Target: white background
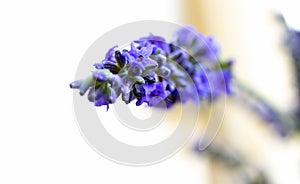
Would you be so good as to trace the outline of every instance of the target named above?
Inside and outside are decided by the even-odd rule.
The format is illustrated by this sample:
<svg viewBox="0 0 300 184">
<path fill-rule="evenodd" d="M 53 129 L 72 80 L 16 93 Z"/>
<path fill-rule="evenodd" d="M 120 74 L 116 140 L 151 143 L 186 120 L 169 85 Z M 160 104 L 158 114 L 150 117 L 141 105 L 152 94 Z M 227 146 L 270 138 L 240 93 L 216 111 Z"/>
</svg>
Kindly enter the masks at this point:
<svg viewBox="0 0 300 184">
<path fill-rule="evenodd" d="M 180 153 L 169 160 L 157 165 L 146 167 L 130 167 L 118 165 L 103 158 L 91 149 L 81 136 L 75 121 L 72 106 L 72 91 L 68 85 L 74 78 L 77 65 L 87 48 L 102 34 L 117 26 L 134 21 L 148 19 L 155 19 L 176 22 L 179 18 L 178 12 L 180 8 L 179 0 L 125 1 L 47 1 L 15 1 L 0 1 L 0 62 L 1 88 L 0 105 L 1 109 L 0 124 L 0 183 L 94 183 L 196 183 L 199 179 L 203 180 L 203 173 L 197 165 L 188 165 Z"/>
</svg>

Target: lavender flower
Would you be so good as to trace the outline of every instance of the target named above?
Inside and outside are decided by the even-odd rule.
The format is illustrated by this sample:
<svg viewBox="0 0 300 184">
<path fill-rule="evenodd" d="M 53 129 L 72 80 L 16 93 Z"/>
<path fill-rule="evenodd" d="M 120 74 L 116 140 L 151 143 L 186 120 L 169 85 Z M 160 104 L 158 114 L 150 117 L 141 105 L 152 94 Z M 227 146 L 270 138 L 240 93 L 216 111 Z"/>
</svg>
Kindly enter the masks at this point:
<svg viewBox="0 0 300 184">
<path fill-rule="evenodd" d="M 97 71 L 96 70 L 93 74 L 93 78 L 94 77 L 96 81 L 103 82 L 107 81 L 110 75 L 111 74 L 109 70 L 105 69 L 101 69 Z"/>
<path fill-rule="evenodd" d="M 165 81 L 160 82 L 147 84 L 143 85 L 138 85 L 136 86 L 137 92 L 136 91 L 138 97 L 137 98 L 138 100 L 136 104 L 139 105 L 140 105 L 145 102 L 146 103 L 150 106 L 158 106 L 164 99 L 170 95 L 170 91 L 168 90 L 167 89 L 167 81 L 163 80 Z"/>
<path fill-rule="evenodd" d="M 179 47 L 183 47 L 189 51 L 190 55 L 191 55 L 197 60 L 202 60 L 206 59 L 212 61 L 217 61 L 220 54 L 220 48 L 216 40 L 211 36 L 206 37 L 201 33 L 197 32 L 195 28 L 191 26 L 187 26 L 177 32 L 177 43 Z"/>
<path fill-rule="evenodd" d="M 130 63 L 128 69 L 128 74 L 131 76 L 140 76 L 145 69 L 145 67 L 143 63 L 142 62 L 134 61 Z"/>
<path fill-rule="evenodd" d="M 92 74 L 85 79 L 76 81 L 70 84 L 71 88 L 80 90 L 80 94 L 83 95 L 89 90 L 88 98 L 96 106 L 101 106 L 105 105 L 109 109 L 109 104 L 113 104 L 120 95 L 125 103 L 129 103 L 136 100 L 136 105 L 140 105 L 144 103 L 156 107 L 171 107 L 177 102 L 185 102 L 189 100 L 199 100 L 214 99 L 223 94 L 230 92 L 232 75 L 229 62 L 225 61 L 218 63 L 220 51 L 219 47 L 213 37 L 207 37 L 197 32 L 195 28 L 191 27 L 185 27 L 177 32 L 176 39 L 172 42 L 168 42 L 162 37 L 151 34 L 147 37 L 140 38 L 130 44 L 130 48 L 122 50 L 115 46 L 110 49 L 102 61 L 94 65 L 96 69 Z M 192 90 L 194 85 L 196 85 L 196 90 Z"/>
</svg>

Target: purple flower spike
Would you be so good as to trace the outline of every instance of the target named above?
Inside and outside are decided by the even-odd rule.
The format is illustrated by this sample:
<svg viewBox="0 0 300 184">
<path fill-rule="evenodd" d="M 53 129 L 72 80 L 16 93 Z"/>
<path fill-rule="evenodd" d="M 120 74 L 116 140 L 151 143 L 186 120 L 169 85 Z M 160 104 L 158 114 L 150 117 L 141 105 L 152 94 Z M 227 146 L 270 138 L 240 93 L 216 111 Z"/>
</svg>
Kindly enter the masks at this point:
<svg viewBox="0 0 300 184">
<path fill-rule="evenodd" d="M 194 101 L 215 99 L 221 95 L 230 93 L 232 80 L 231 63 L 226 61 L 218 63 L 220 51 L 219 46 L 213 37 L 207 37 L 197 32 L 194 27 L 185 27 L 178 31 L 174 42 L 167 42 L 163 37 L 151 34 L 147 37 L 144 37 L 131 43 L 129 48 L 118 50 L 116 45 L 109 50 L 101 62 L 95 64 L 96 71 L 90 76 L 83 80 L 76 81 L 70 84 L 71 88 L 80 90 L 80 94 L 83 95 L 88 91 L 88 99 L 96 106 L 107 106 L 109 109 L 109 104 L 113 104 L 120 95 L 125 103 L 129 103 L 136 100 L 136 105 L 140 105 L 145 102 L 148 106 L 169 108 L 179 101 L 183 103 L 189 100 L 194 100 Z"/>
</svg>

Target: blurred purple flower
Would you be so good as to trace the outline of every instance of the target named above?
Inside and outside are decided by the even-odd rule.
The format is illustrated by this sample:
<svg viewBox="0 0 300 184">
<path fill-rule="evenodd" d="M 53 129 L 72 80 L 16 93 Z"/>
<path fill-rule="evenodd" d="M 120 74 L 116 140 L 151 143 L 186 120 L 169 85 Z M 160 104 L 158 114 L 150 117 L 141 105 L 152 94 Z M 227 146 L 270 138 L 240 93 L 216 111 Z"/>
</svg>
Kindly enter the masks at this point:
<svg viewBox="0 0 300 184">
<path fill-rule="evenodd" d="M 196 28 L 195 28 L 191 26 L 188 26 L 183 28 L 177 32 L 177 42 L 178 46 L 183 47 L 188 50 L 191 56 L 195 57 L 194 58 L 197 62 L 201 62 L 203 59 L 207 59 L 211 61 L 217 61 L 218 58 L 220 54 L 220 49 L 219 45 L 215 39 L 211 36 L 205 36 L 201 33 L 197 32 Z"/>
</svg>

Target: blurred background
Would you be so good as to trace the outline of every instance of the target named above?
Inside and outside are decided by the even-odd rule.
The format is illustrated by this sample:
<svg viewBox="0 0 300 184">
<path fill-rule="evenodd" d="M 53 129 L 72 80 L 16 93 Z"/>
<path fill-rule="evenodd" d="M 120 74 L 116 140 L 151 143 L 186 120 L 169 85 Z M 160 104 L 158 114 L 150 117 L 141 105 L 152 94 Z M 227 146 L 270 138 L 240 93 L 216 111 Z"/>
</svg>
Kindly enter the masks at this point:
<svg viewBox="0 0 300 184">
<path fill-rule="evenodd" d="M 293 131 L 295 120 L 293 116 L 299 105 L 297 90 L 296 70 L 292 55 L 285 42 L 289 34 L 280 14 L 283 14 L 289 30 L 294 30 L 300 27 L 297 1 L 243 0 L 190 0 L 140 1 L 136 0 L 120 1 L 31 1 L 0 1 L 1 28 L 0 33 L 1 63 L 0 72 L 2 85 L 1 108 L 4 112 L 0 118 L 0 143 L 1 147 L 0 158 L 0 183 L 130 183 L 203 183 L 207 184 L 248 183 L 300 184 L 300 138 L 297 130 Z M 212 35 L 220 42 L 223 57 L 234 59 L 234 75 L 240 85 L 236 88 L 236 94 L 228 98 L 226 111 L 223 124 L 213 144 L 203 152 L 198 151 L 193 147 L 199 137 L 196 133 L 189 145 L 176 155 L 168 160 L 156 165 L 145 167 L 130 167 L 117 165 L 99 156 L 88 146 L 81 136 L 75 121 L 72 106 L 72 92 L 68 87 L 69 82 L 73 80 L 78 63 L 86 50 L 99 36 L 120 25 L 139 20 L 161 20 L 196 26 L 198 30 L 206 35 Z M 289 129 L 288 135 L 282 136 L 278 122 L 285 122 Z M 271 112 L 270 118 L 264 118 L 271 110 L 267 108 L 267 113 L 262 113 L 267 106 L 277 110 Z M 207 116 L 204 108 L 203 119 Z M 263 105 L 258 109 L 255 104 Z M 203 127 L 200 120 L 199 125 Z"/>
<path fill-rule="evenodd" d="M 290 113 L 295 112 L 299 105 L 297 93 L 297 75 L 291 54 L 287 48 L 287 37 L 289 36 L 281 16 L 285 18 L 289 30 L 297 30 L 300 21 L 296 20 L 299 15 L 295 7 L 298 3 L 294 1 L 263 1 L 233 0 L 227 1 L 209 0 L 189 0 L 185 2 L 184 19 L 186 23 L 196 25 L 198 29 L 205 34 L 214 36 L 221 42 L 223 57 L 235 59 L 234 73 L 238 87 L 241 82 L 256 95 L 261 98 L 254 100 L 256 104 L 267 102 L 270 106 L 288 117 L 282 122 L 289 124 Z M 255 108 L 251 108 L 248 101 L 244 99 L 233 99 L 242 94 L 244 89 L 236 92 L 236 96 L 228 100 L 224 123 L 214 142 L 204 155 L 208 156 L 210 160 L 210 169 L 211 179 L 209 183 L 300 183 L 299 152 L 299 138 L 298 133 L 284 138 L 278 134 L 278 128 L 268 118 L 264 118 L 266 114 Z M 248 92 L 246 99 L 252 98 Z"/>
</svg>

